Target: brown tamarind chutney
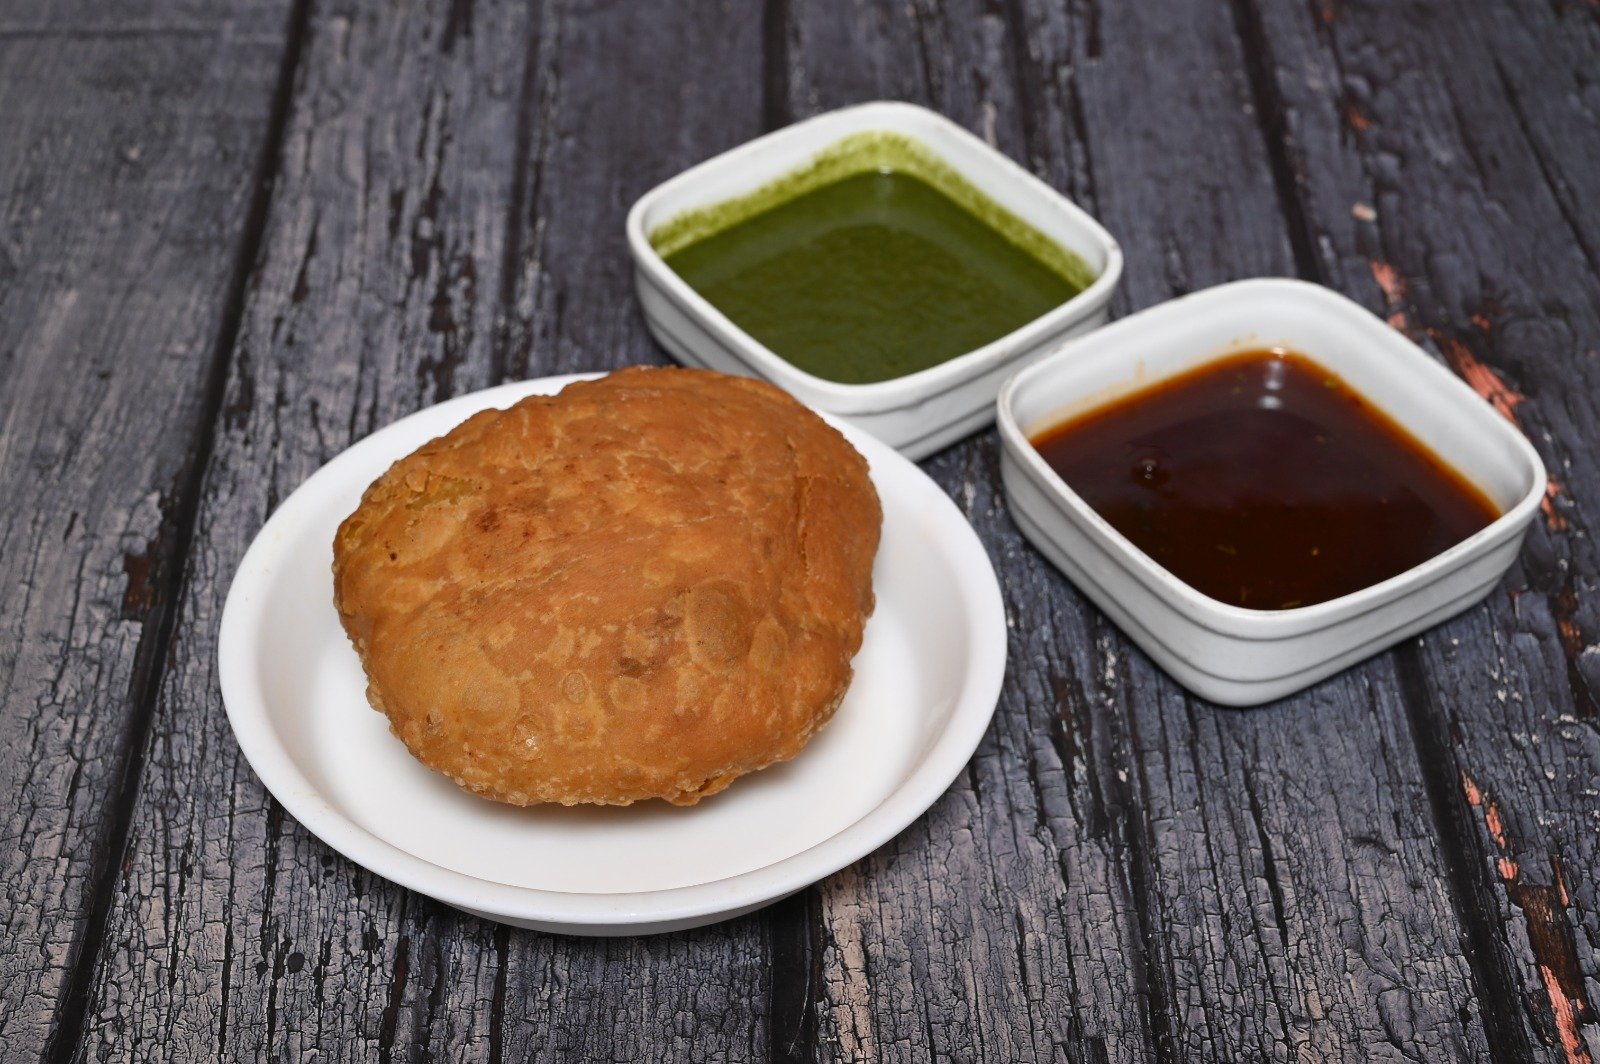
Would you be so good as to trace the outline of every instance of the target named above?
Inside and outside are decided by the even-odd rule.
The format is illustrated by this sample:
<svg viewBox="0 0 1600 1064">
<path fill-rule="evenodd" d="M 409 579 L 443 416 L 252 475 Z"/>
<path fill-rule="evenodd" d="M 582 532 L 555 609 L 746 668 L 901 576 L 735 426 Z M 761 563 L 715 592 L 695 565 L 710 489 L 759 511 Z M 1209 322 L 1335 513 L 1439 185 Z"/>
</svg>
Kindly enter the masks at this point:
<svg viewBox="0 0 1600 1064">
<path fill-rule="evenodd" d="M 1041 456 L 1086 503 L 1144 553 L 1191 587 L 1223 603 L 1252 609 L 1283 610 L 1328 601 L 1383 581 L 1426 561 L 1494 522 L 1500 511 L 1485 495 L 1346 383 L 1304 355 L 1279 348 L 1232 354 L 1072 418 L 1030 437 Z"/>
</svg>

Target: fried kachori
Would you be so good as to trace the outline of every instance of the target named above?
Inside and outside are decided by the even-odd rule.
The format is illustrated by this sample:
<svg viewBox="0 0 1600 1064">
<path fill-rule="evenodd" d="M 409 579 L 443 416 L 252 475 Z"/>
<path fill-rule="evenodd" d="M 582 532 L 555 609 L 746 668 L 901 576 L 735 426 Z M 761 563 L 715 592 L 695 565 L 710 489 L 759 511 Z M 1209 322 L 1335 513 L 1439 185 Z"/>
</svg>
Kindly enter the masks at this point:
<svg viewBox="0 0 1600 1064">
<path fill-rule="evenodd" d="M 723 789 L 737 777 L 795 756 L 835 712 L 845 693 L 873 600 L 871 577 L 882 513 L 864 460 L 839 432 L 773 385 L 704 371 L 639 367 L 480 413 L 396 463 L 367 490 L 358 508 L 339 528 L 334 545 L 335 604 L 367 674 L 369 700 L 418 760 L 485 798 L 515 804 L 625 804 L 656 797 L 684 806 Z"/>
</svg>

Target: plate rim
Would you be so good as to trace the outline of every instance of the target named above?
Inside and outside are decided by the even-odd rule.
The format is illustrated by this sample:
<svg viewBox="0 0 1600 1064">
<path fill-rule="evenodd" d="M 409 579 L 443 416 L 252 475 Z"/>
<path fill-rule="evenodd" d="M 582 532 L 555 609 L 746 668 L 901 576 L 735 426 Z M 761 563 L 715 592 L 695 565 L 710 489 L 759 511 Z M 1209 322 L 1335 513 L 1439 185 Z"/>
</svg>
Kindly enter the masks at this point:
<svg viewBox="0 0 1600 1064">
<path fill-rule="evenodd" d="M 876 482 L 880 467 L 899 467 L 914 492 L 925 496 L 954 534 L 940 537 L 952 557 L 958 603 L 971 635 L 968 676 L 945 723 L 922 760 L 879 804 L 835 834 L 765 865 L 707 882 L 673 887 L 605 893 L 554 890 L 495 882 L 419 857 L 361 826 L 326 798 L 302 772 L 273 727 L 266 699 L 249 679 L 271 572 L 264 562 L 275 547 L 276 532 L 294 525 L 323 487 L 339 479 L 342 469 L 382 446 L 385 436 L 416 419 L 459 407 L 463 416 L 535 394 L 552 394 L 571 383 L 604 375 L 580 373 L 527 379 L 481 389 L 419 409 L 373 431 L 324 463 L 281 502 L 253 537 L 231 578 L 218 629 L 217 672 L 225 713 L 243 755 L 264 788 L 313 836 L 370 872 L 439 901 L 501 921 L 577 933 L 623 934 L 708 923 L 767 905 L 850 866 L 903 832 L 944 794 L 973 756 L 995 713 L 1004 680 L 1009 633 L 998 577 L 977 533 L 947 494 L 920 468 L 885 443 L 832 415 L 819 413 L 869 459 Z"/>
</svg>

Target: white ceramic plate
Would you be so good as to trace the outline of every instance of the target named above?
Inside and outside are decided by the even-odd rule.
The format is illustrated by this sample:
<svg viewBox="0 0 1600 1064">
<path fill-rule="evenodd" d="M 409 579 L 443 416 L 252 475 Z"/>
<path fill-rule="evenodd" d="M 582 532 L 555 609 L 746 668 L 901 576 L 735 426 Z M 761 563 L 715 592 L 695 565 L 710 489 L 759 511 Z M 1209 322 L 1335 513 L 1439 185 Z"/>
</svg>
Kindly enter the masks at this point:
<svg viewBox="0 0 1600 1064">
<path fill-rule="evenodd" d="M 220 682 L 230 721 L 248 760 L 271 792 L 309 830 L 352 860 L 398 883 L 487 918 L 543 930 L 600 935 L 647 933 L 695 926 L 735 916 L 784 897 L 856 861 L 901 831 L 939 797 L 965 765 L 993 715 L 1005 667 L 1006 625 L 998 584 L 985 550 L 956 507 L 916 466 L 864 432 L 833 421 L 867 459 L 885 511 L 882 542 L 874 572 L 877 605 L 855 663 L 855 679 L 836 717 L 797 759 L 736 781 L 729 790 L 686 810 L 653 801 L 625 808 L 512 808 L 476 798 L 414 760 L 365 700 L 363 672 L 332 607 L 332 541 L 338 523 L 354 509 L 367 485 L 397 459 L 482 409 L 508 405 L 529 394 L 555 392 L 578 377 L 555 377 L 488 389 L 415 413 L 356 444 L 308 479 L 271 517 L 241 562 L 223 613 L 219 652 Z"/>
</svg>

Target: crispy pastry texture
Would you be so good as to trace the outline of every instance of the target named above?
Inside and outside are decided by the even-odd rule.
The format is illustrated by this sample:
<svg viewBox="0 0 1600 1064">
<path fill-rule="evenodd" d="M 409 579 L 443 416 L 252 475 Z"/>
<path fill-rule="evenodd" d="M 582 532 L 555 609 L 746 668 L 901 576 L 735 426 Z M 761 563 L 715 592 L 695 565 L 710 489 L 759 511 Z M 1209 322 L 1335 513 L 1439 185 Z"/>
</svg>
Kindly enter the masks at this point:
<svg viewBox="0 0 1600 1064">
<path fill-rule="evenodd" d="M 637 367 L 478 415 L 391 466 L 339 528 L 334 545 L 335 604 L 367 672 L 369 699 L 416 757 L 476 794 L 505 803 L 624 804 L 655 797 L 689 806 L 746 773 L 795 756 L 841 702 L 873 603 L 871 576 L 882 513 L 863 458 L 831 427 L 774 386 L 704 371 Z"/>
</svg>

